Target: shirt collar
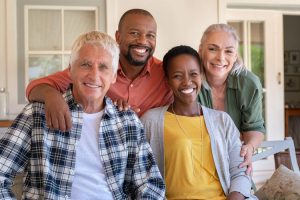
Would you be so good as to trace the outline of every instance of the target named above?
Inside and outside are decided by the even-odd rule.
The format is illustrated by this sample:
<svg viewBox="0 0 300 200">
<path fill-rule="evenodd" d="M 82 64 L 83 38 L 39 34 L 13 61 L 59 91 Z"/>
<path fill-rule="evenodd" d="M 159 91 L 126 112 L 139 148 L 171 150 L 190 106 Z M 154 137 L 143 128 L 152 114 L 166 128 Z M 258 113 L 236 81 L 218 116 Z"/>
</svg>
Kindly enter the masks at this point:
<svg viewBox="0 0 300 200">
<path fill-rule="evenodd" d="M 68 105 L 71 111 L 72 110 L 81 110 L 82 112 L 82 108 L 75 100 L 72 92 L 72 88 L 73 84 L 70 84 L 69 88 L 67 90 L 63 95 L 64 98 Z M 104 113 L 112 117 L 116 114 L 116 109 L 117 109 L 114 105 L 112 101 L 109 97 L 105 96 L 104 99 L 105 105 L 104 109 Z"/>
<path fill-rule="evenodd" d="M 105 96 L 104 101 L 105 103 L 104 114 L 106 114 L 111 117 L 114 117 L 116 114 L 116 109 L 117 109 L 115 105 L 114 105 L 112 101 L 109 97 Z"/>
<path fill-rule="evenodd" d="M 235 84 L 236 80 L 235 75 L 231 74 L 229 74 L 226 81 L 227 82 L 227 86 L 226 87 L 228 88 L 237 89 L 238 85 L 237 87 L 237 84 Z M 211 90 L 211 88 L 207 81 L 205 80 L 207 79 L 203 79 L 202 82 L 202 87 L 203 87 L 207 90 Z"/>
<path fill-rule="evenodd" d="M 143 76 L 147 74 L 150 74 L 151 76 L 151 69 L 152 69 L 151 67 L 154 61 L 154 60 L 153 56 L 151 56 L 144 67 L 142 72 L 138 75 L 141 76 Z M 116 73 L 123 75 L 125 78 L 126 76 L 121 66 L 121 64 L 119 61 L 118 72 Z"/>
<path fill-rule="evenodd" d="M 73 84 L 70 84 L 69 88 L 67 90 L 63 95 L 64 98 L 68 105 L 70 109 L 71 110 L 75 110 L 80 108 L 81 110 L 81 106 L 76 102 L 75 101 L 74 96 L 73 98 L 72 90 Z"/>
</svg>

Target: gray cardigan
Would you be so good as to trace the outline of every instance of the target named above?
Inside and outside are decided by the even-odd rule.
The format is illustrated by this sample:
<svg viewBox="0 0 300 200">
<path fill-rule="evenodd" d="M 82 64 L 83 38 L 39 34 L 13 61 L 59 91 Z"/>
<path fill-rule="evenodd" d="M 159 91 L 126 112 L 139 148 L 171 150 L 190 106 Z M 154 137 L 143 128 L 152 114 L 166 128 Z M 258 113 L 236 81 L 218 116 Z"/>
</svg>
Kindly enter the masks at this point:
<svg viewBox="0 0 300 200">
<path fill-rule="evenodd" d="M 238 168 L 239 164 L 243 162 L 243 157 L 240 156 L 241 143 L 240 138 L 240 134 L 234 123 L 228 114 L 224 112 L 218 111 L 201 106 L 203 113 L 204 119 L 210 138 L 213 158 L 221 185 L 226 196 L 231 192 L 235 191 L 239 192 L 250 199 L 258 199 L 254 196 L 251 196 L 251 178 L 245 174 L 246 168 Z M 169 106 L 165 106 L 163 107 L 155 108 L 148 111 L 141 117 L 141 120 L 144 125 L 147 138 L 151 146 L 159 168 L 162 175 L 164 177 L 164 125 L 164 115 Z"/>
</svg>

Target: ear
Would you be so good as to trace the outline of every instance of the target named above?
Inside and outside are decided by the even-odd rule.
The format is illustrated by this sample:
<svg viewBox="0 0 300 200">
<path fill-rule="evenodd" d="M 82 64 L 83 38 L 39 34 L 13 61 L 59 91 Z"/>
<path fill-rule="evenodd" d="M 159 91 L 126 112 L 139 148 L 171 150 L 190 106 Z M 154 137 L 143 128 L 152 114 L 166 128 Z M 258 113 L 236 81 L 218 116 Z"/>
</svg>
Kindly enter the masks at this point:
<svg viewBox="0 0 300 200">
<path fill-rule="evenodd" d="M 118 44 L 120 44 L 120 32 L 117 30 L 115 33 L 115 39 Z"/>
<path fill-rule="evenodd" d="M 170 84 L 169 79 L 170 81 L 169 77 L 165 76 L 164 81 L 165 79 L 165 83 L 166 83 L 169 88 L 170 86 Z"/>
<path fill-rule="evenodd" d="M 68 68 L 68 72 L 70 76 L 71 74 L 72 69 L 71 64 L 69 64 L 67 70 Z"/>
<path fill-rule="evenodd" d="M 111 84 L 114 84 L 116 81 L 117 77 L 117 73 L 116 72 L 113 76 Z"/>
<path fill-rule="evenodd" d="M 200 46 L 198 52 L 198 53 L 201 58 L 202 51 L 202 48 Z"/>
</svg>

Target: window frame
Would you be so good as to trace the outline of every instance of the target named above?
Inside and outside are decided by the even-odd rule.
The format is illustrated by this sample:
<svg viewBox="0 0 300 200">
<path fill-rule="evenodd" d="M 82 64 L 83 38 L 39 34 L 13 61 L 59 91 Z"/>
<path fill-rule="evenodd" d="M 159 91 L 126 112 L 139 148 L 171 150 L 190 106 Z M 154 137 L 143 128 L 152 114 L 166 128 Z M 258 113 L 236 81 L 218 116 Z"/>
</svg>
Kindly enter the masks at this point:
<svg viewBox="0 0 300 200">
<path fill-rule="evenodd" d="M 65 49 L 65 15 L 65 11 L 94 11 L 95 13 L 95 30 L 99 30 L 98 13 L 98 7 L 96 6 L 87 6 L 83 7 L 73 6 L 53 6 L 45 5 L 47 6 L 33 5 L 25 5 L 24 8 L 24 37 L 25 47 L 24 51 L 25 69 L 25 85 L 28 85 L 30 76 L 29 67 L 29 57 L 33 55 L 57 55 L 61 56 L 61 66 L 60 70 L 62 70 L 66 68 L 68 66 L 64 66 L 65 60 L 65 55 L 70 55 L 71 51 Z M 37 10 L 41 11 L 43 10 L 47 11 L 51 10 L 60 11 L 61 21 L 61 49 L 59 50 L 30 50 L 29 47 L 29 14 L 30 10 Z"/>
</svg>

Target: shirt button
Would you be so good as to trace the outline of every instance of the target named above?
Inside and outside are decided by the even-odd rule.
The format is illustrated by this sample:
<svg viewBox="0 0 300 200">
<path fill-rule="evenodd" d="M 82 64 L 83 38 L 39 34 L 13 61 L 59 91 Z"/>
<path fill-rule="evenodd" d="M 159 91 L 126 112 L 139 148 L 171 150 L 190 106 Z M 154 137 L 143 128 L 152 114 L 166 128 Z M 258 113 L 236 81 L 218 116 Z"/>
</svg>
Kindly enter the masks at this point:
<svg viewBox="0 0 300 200">
<path fill-rule="evenodd" d="M 69 199 L 69 196 L 67 195 L 65 195 L 65 199 Z"/>
<path fill-rule="evenodd" d="M 74 175 L 74 170 L 71 169 L 70 172 L 71 175 Z"/>
<path fill-rule="evenodd" d="M 130 87 L 133 87 L 135 85 L 131 84 Z"/>
</svg>

